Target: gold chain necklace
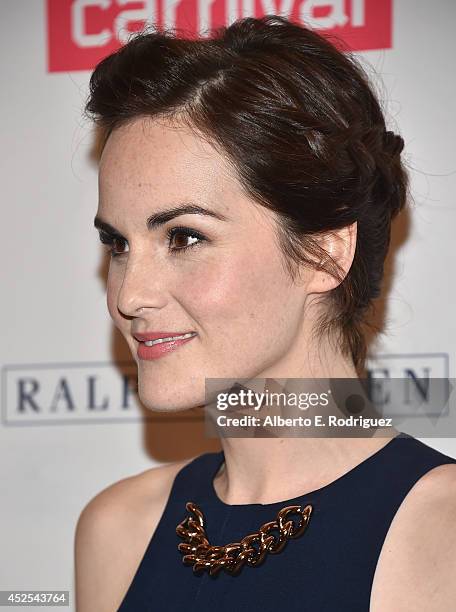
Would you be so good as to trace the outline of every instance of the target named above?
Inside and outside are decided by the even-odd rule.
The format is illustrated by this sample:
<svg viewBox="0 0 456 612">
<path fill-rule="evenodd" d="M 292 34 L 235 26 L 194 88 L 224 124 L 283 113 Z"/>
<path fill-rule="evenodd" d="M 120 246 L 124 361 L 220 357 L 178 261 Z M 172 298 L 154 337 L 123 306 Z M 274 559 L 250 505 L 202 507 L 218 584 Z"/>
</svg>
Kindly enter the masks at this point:
<svg viewBox="0 0 456 612">
<path fill-rule="evenodd" d="M 184 564 L 191 564 L 195 573 L 201 570 L 208 570 L 210 575 L 216 575 L 222 568 L 231 575 L 237 575 L 244 564 L 255 567 L 263 561 L 267 553 L 276 554 L 282 551 L 289 538 L 296 538 L 302 535 L 308 526 L 313 507 L 309 504 L 303 508 L 299 505 L 286 506 L 278 512 L 276 520 L 264 523 L 257 532 L 247 535 L 239 542 L 230 543 L 223 546 L 209 545 L 205 530 L 205 518 L 199 507 L 194 502 L 188 501 L 185 508 L 192 514 L 185 518 L 176 528 L 177 535 L 186 541 L 178 544 L 178 550 L 185 555 L 182 560 Z M 285 521 L 288 516 L 293 513 L 297 513 L 301 517 L 296 528 L 292 520 Z M 269 532 L 276 528 L 279 532 L 278 540 Z M 258 549 L 253 545 L 258 543 Z"/>
</svg>

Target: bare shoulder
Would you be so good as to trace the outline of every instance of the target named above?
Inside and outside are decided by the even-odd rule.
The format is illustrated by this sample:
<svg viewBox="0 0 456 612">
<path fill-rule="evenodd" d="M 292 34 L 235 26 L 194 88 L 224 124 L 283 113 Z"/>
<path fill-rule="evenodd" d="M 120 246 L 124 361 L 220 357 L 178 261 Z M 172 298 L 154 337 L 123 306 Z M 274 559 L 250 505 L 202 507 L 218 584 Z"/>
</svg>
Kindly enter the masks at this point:
<svg viewBox="0 0 456 612">
<path fill-rule="evenodd" d="M 125 478 L 107 487 L 90 500 L 83 509 L 78 519 L 75 534 L 75 576 L 77 612 L 87 612 L 95 610 L 99 612 L 115 612 L 119 606 L 129 587 L 144 554 L 148 544 L 161 518 L 176 475 L 186 464 L 191 462 L 193 458 L 149 469 L 136 475 Z"/>
<path fill-rule="evenodd" d="M 384 542 L 377 566 L 372 587 L 370 612 L 394 612 L 398 610 L 402 612 L 445 612 L 451 609 L 456 598 L 456 584 L 454 580 L 456 573 L 456 464 L 444 464 L 430 470 L 418 480 L 404 499 L 393 520 Z"/>
</svg>

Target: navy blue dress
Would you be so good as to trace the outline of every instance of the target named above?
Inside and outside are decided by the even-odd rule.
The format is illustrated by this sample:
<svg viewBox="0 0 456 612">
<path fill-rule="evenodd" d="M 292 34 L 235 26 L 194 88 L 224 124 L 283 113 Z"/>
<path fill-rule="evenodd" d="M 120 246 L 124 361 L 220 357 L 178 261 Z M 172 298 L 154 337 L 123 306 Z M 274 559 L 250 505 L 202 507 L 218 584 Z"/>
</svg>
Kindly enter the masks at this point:
<svg viewBox="0 0 456 612">
<path fill-rule="evenodd" d="M 384 539 L 399 506 L 416 481 L 433 468 L 443 464 L 456 463 L 456 459 L 437 451 L 408 434 L 400 433 L 377 452 L 330 484 L 301 496 L 271 504 L 228 505 L 219 499 L 213 485 L 213 479 L 224 460 L 223 451 L 202 454 L 188 464 L 177 474 L 161 519 L 150 541 L 132 582 L 117 612 L 269 612 L 283 610 L 291 612 L 368 612 L 373 577 Z M 210 544 L 222 545 L 239 541 L 248 534 L 256 532 L 262 524 L 275 520 L 278 510 L 287 505 L 313 505 L 313 510 L 306 531 L 296 539 L 290 539 L 280 553 L 268 555 L 258 567 L 244 565 L 238 575 L 230 575 L 223 569 L 214 577 L 205 571 L 195 575 L 192 565 L 184 565 L 178 544 L 183 541 L 176 533 L 176 526 L 188 516 L 186 501 L 192 501 L 200 507 L 206 519 L 206 533 Z"/>
</svg>

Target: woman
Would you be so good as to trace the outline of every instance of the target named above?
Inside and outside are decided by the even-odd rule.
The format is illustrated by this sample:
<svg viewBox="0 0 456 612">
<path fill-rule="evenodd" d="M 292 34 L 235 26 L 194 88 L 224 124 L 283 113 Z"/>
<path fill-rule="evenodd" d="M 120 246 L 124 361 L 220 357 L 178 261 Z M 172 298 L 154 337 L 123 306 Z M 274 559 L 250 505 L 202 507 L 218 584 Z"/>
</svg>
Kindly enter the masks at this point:
<svg viewBox="0 0 456 612">
<path fill-rule="evenodd" d="M 362 374 L 367 349 L 362 327 L 373 298 L 380 293 L 384 260 L 389 246 L 391 220 L 406 204 L 407 178 L 401 159 L 403 140 L 386 129 L 381 108 L 358 63 L 315 33 L 279 16 L 243 19 L 201 41 L 184 40 L 164 32 L 142 33 L 99 64 L 92 75 L 87 110 L 101 128 L 104 137 L 99 169 L 100 200 L 95 224 L 111 255 L 107 296 L 109 314 L 127 341 L 137 363 L 140 400 L 150 410 L 177 411 L 205 405 L 205 379 L 355 379 Z M 92 499 L 80 515 L 76 536 L 76 578 L 78 611 L 286 610 L 399 612 L 404 610 L 449 611 L 456 595 L 451 577 L 455 571 L 456 460 L 392 428 L 380 428 L 368 438 L 299 436 L 222 438 L 222 451 L 153 469 L 114 484 Z M 277 513 L 291 505 L 300 508 L 292 527 Z M 276 521 L 276 533 L 259 528 Z M 213 549 L 242 541 L 245 546 Z M 254 542 L 243 538 L 253 533 L 259 534 Z"/>
</svg>

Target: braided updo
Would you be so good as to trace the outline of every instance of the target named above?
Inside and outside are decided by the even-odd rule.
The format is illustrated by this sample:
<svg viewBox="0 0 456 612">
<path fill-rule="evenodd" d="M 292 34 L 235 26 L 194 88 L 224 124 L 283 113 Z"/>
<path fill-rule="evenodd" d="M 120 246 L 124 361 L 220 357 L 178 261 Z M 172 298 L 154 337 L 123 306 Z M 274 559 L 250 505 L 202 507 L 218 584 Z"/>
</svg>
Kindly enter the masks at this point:
<svg viewBox="0 0 456 612">
<path fill-rule="evenodd" d="M 320 266 L 338 279 L 339 285 L 325 295 L 326 310 L 315 329 L 317 335 L 334 332 L 342 353 L 351 357 L 356 367 L 363 367 L 366 356 L 366 341 L 362 332 L 368 308 L 380 293 L 385 259 L 389 245 L 391 221 L 405 205 L 409 180 L 400 157 L 404 144 L 401 137 L 386 129 L 383 112 L 362 68 L 351 54 L 342 52 L 316 32 L 276 15 L 268 15 L 259 19 L 247 18 L 213 31 L 207 39 L 179 38 L 172 31 L 156 30 L 137 34 L 123 47 L 100 62 L 91 77 L 86 113 L 102 127 L 106 139 L 112 130 L 135 117 L 178 116 L 203 134 L 230 159 L 246 192 L 259 203 L 276 213 L 278 239 L 288 270 L 294 279 L 297 267 L 324 261 Z M 357 221 L 357 240 L 354 260 L 347 274 L 342 276 L 339 266 L 320 248 L 318 238 L 326 232 L 347 226 Z"/>
</svg>

